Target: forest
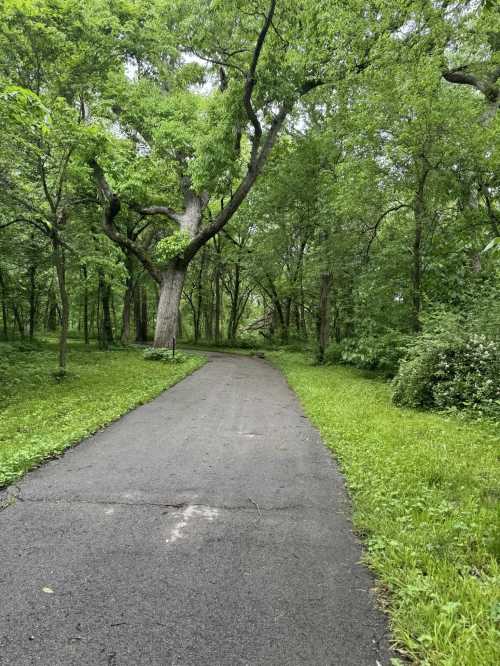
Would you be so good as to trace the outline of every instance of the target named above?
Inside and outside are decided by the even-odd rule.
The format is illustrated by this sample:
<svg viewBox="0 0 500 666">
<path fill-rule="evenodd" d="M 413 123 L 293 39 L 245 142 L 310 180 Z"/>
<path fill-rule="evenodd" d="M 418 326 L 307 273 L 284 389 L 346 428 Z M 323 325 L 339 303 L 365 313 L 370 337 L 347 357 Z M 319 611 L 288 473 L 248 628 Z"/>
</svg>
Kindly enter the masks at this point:
<svg viewBox="0 0 500 666">
<path fill-rule="evenodd" d="M 59 335 L 59 369 L 65 372 L 67 336 L 98 341 L 100 348 L 154 340 L 154 347 L 170 347 L 173 339 L 250 347 L 290 345 L 315 349 L 319 361 L 339 361 L 396 374 L 410 347 L 413 365 L 404 367 L 398 397 L 408 404 L 471 407 L 497 412 L 498 393 L 487 368 L 480 388 L 470 376 L 490 354 L 498 359 L 499 304 L 498 247 L 500 212 L 498 201 L 498 13 L 493 3 L 330 3 L 315 8 L 272 4 L 249 62 L 249 44 L 266 9 L 232 2 L 215 10 L 211 4 L 155 3 L 96 3 L 76 9 L 74 3 L 6 3 L 1 36 L 2 191 L 0 197 L 2 338 L 28 340 Z M 444 376 L 436 396 L 431 385 L 413 386 L 404 373 L 421 372 L 426 363 Z"/>
<path fill-rule="evenodd" d="M 86 0 L 1 0 L 0 9 L 0 420 L 0 487 L 199 367 L 204 350 L 227 349 L 242 355 L 264 355 L 282 370 L 343 467 L 367 541 L 370 563 L 394 596 L 392 626 L 404 655 L 423 664 L 496 664 L 499 609 L 493 590 L 498 579 L 498 426 L 500 411 L 500 14 L 495 0 Z M 417 621 L 413 616 L 416 594 L 396 596 L 416 582 L 401 582 L 405 564 L 394 559 L 394 536 L 384 536 L 395 515 L 374 526 L 376 511 L 387 511 L 387 493 L 377 494 L 408 463 L 394 496 L 400 498 L 399 511 L 417 478 L 443 436 L 451 445 L 438 465 L 458 465 L 449 498 L 443 480 L 427 469 L 439 491 L 440 520 L 462 510 L 458 495 L 467 495 L 465 515 L 453 520 L 424 557 L 443 557 L 447 590 L 434 598 L 420 578 L 419 595 L 430 596 Z M 361 457 L 355 400 L 370 384 L 374 403 L 365 425 L 397 451 L 391 468 L 388 444 L 380 444 L 380 459 Z M 458 585 L 449 563 L 484 574 L 483 590 L 452 599 Z M 453 532 L 460 521 L 477 523 L 463 542 Z M 337 395 L 355 401 L 342 412 L 330 413 Z M 437 514 L 421 519 L 423 533 Z M 456 613 L 474 607 L 475 619 Z M 334 431 L 355 446 L 335 442 Z M 66 402 L 78 392 L 78 405 Z M 46 404 L 35 397 L 46 392 Z"/>
</svg>

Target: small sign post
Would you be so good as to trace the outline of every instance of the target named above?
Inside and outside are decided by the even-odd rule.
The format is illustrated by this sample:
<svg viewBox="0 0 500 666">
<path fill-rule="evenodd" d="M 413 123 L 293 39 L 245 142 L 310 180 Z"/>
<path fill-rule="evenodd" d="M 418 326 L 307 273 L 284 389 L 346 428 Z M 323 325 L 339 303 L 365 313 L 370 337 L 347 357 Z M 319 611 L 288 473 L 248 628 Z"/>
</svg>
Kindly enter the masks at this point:
<svg viewBox="0 0 500 666">
<path fill-rule="evenodd" d="M 173 357 L 175 357 L 176 341 L 175 335 L 172 339 L 172 353 Z"/>
</svg>

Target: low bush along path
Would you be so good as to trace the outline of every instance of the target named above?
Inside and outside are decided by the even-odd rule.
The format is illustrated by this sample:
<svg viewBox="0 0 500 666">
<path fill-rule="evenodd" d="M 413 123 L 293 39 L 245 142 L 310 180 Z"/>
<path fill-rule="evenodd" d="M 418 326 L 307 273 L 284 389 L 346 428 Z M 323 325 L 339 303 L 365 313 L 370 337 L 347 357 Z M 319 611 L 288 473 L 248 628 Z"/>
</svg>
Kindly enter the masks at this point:
<svg viewBox="0 0 500 666">
<path fill-rule="evenodd" d="M 140 407 L 70 451 L 62 459 L 50 462 L 7 490 L 12 502 L 0 514 L 0 664 L 133 664 L 182 665 L 290 664 L 359 666 L 389 663 L 385 617 L 375 608 L 372 576 L 360 563 L 360 547 L 352 533 L 342 476 L 277 369 L 260 360 L 212 353 L 209 364 L 149 404 Z"/>
</svg>

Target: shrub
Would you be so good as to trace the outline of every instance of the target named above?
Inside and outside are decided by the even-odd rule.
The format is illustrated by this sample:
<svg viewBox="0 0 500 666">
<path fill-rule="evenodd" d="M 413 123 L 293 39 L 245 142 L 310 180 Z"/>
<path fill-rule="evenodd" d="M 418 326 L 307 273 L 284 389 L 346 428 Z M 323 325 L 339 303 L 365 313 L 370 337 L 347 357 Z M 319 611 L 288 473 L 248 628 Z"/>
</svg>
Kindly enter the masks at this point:
<svg viewBox="0 0 500 666">
<path fill-rule="evenodd" d="M 256 337 L 247 335 L 248 336 L 243 336 L 234 340 L 229 343 L 231 347 L 242 349 L 258 349 L 260 341 Z"/>
<path fill-rule="evenodd" d="M 342 361 L 362 369 L 377 370 L 382 372 L 388 376 L 393 376 L 397 373 L 401 359 L 405 356 L 411 337 L 394 330 L 390 330 L 378 336 L 366 336 L 347 342 L 341 346 L 331 350 L 334 355 L 340 353 Z"/>
<path fill-rule="evenodd" d="M 342 356 L 344 349 L 343 344 L 335 342 L 331 342 L 328 346 L 325 351 L 324 358 L 325 363 L 330 364 L 340 364 L 343 360 Z"/>
<path fill-rule="evenodd" d="M 185 353 L 177 351 L 173 355 L 172 349 L 166 348 L 148 348 L 144 350 L 143 356 L 145 360 L 157 361 L 161 361 L 166 362 L 172 364 L 178 364 L 182 363 L 186 361 L 188 357 Z"/>
<path fill-rule="evenodd" d="M 500 346 L 482 335 L 456 330 L 452 337 L 448 329 L 435 332 L 421 335 L 410 350 L 407 357 L 402 363 L 393 384 L 393 400 L 396 404 L 408 407 L 471 410 L 489 416 L 500 416 Z"/>
</svg>

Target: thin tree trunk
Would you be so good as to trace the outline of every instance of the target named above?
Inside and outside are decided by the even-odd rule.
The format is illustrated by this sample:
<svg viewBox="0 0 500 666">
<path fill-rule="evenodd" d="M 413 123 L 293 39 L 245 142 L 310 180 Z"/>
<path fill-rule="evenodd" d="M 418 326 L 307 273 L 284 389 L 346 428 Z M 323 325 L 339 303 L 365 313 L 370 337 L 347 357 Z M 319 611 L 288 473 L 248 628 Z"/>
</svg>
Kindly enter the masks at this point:
<svg viewBox="0 0 500 666">
<path fill-rule="evenodd" d="M 305 312 L 305 300 L 303 286 L 301 277 L 300 294 L 300 304 L 299 308 L 300 314 L 300 319 L 302 331 L 305 340 L 307 341 L 308 337 L 308 333 Z"/>
<path fill-rule="evenodd" d="M 288 338 L 288 334 L 290 326 L 291 310 L 291 298 L 286 296 L 285 301 L 284 316 L 285 324 L 287 332 L 287 340 Z"/>
<path fill-rule="evenodd" d="M 297 302 L 293 300 L 292 306 L 293 318 L 295 330 L 296 332 L 297 338 L 300 338 L 301 332 L 301 328 L 299 308 Z"/>
<path fill-rule="evenodd" d="M 180 310 L 179 308 L 178 317 L 177 336 L 180 338 L 184 337 L 183 336 L 183 322 L 182 315 Z"/>
<path fill-rule="evenodd" d="M 143 343 L 147 341 L 143 339 L 142 312 L 141 305 L 141 298 L 142 288 L 137 284 L 134 289 L 134 310 L 135 332 L 136 332 L 135 339 L 137 343 Z"/>
<path fill-rule="evenodd" d="M 413 259 L 412 282 L 412 328 L 416 332 L 421 330 L 420 314 L 421 310 L 421 283 L 422 281 L 421 268 L 422 221 L 421 216 L 415 210 L 415 229 L 413 247 Z"/>
<path fill-rule="evenodd" d="M 8 335 L 8 317 L 7 296 L 7 292 L 5 282 L 3 278 L 2 272 L 0 270 L 0 286 L 2 298 L 2 313 L 3 335 L 4 339 L 7 340 L 9 336 Z"/>
<path fill-rule="evenodd" d="M 330 296 L 330 291 L 332 279 L 331 273 L 325 271 L 321 273 L 320 280 L 320 291 L 318 317 L 318 341 L 319 345 L 318 356 L 319 363 L 324 363 L 325 353 L 329 340 Z"/>
<path fill-rule="evenodd" d="M 29 335 L 29 339 L 33 340 L 34 336 L 36 319 L 36 267 L 32 264 L 29 268 L 29 329 L 28 327 Z"/>
<path fill-rule="evenodd" d="M 66 368 L 67 352 L 67 342 L 69 323 L 69 300 L 66 285 L 66 275 L 64 249 L 59 242 L 57 238 L 53 238 L 52 242 L 54 254 L 54 261 L 56 269 L 61 305 L 61 327 L 59 341 L 59 352 L 58 356 L 60 373 L 64 373 Z"/>
<path fill-rule="evenodd" d="M 144 342 L 147 342 L 149 337 L 148 322 L 148 297 L 146 287 L 143 287 L 141 291 L 141 315 L 140 319 L 141 325 L 141 337 Z"/>
<path fill-rule="evenodd" d="M 206 251 L 206 247 L 203 247 L 201 253 L 197 284 L 196 287 L 197 302 L 196 309 L 196 314 L 194 322 L 194 336 L 195 342 L 198 342 L 201 334 L 201 326 L 203 306 L 204 297 L 203 288 L 203 277 L 205 265 Z"/>
<path fill-rule="evenodd" d="M 221 332 L 221 295 L 220 272 L 219 265 L 217 265 L 215 273 L 215 302 L 214 325 L 214 336 L 215 344 L 218 345 L 220 344 Z"/>
<path fill-rule="evenodd" d="M 16 303 L 14 301 L 13 305 L 13 309 L 14 319 L 17 325 L 19 332 L 20 336 L 22 339 L 25 337 L 25 333 L 24 326 L 20 312 L 18 307 Z"/>
<path fill-rule="evenodd" d="M 240 276 L 240 266 L 238 262 L 235 267 L 235 271 L 234 288 L 231 294 L 231 303 L 230 316 L 228 326 L 228 340 L 235 341 L 238 322 L 238 304 L 240 296 L 240 287 L 241 283 Z"/>
<path fill-rule="evenodd" d="M 111 313 L 111 285 L 103 279 L 101 287 L 102 315 L 102 329 L 103 343 L 106 348 L 114 343 Z"/>
<path fill-rule="evenodd" d="M 130 339 L 130 328 L 131 310 L 133 295 L 133 291 L 132 287 L 127 287 L 124 296 L 122 316 L 122 321 L 121 342 L 125 345 L 129 343 Z"/>
<path fill-rule="evenodd" d="M 125 345 L 130 342 L 130 323 L 134 289 L 132 273 L 132 264 L 131 259 L 127 258 L 125 264 L 127 270 L 126 289 L 124 295 L 122 315 L 121 343 Z"/>
<path fill-rule="evenodd" d="M 85 345 L 89 346 L 89 309 L 88 286 L 87 281 L 88 275 L 86 266 L 82 266 L 82 277 L 84 281 L 83 304 L 83 321 L 84 341 Z"/>
<path fill-rule="evenodd" d="M 428 171 L 424 170 L 419 180 L 413 207 L 415 225 L 414 232 L 412 257 L 413 261 L 412 270 L 412 327 L 415 332 L 421 331 L 420 315 L 421 313 L 422 288 L 422 240 L 425 212 L 424 188 Z"/>
<path fill-rule="evenodd" d="M 46 330 L 49 332 L 55 332 L 57 328 L 58 310 L 58 305 L 55 296 L 53 286 L 52 284 L 48 292 L 47 301 L 47 313 Z"/>
<path fill-rule="evenodd" d="M 276 313 L 280 331 L 280 335 L 281 341 L 285 345 L 288 341 L 288 332 L 282 307 L 278 298 L 274 302 L 275 313 Z"/>
</svg>

